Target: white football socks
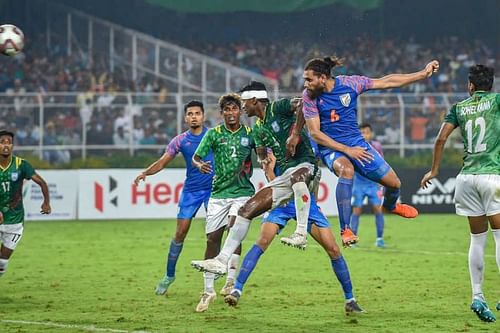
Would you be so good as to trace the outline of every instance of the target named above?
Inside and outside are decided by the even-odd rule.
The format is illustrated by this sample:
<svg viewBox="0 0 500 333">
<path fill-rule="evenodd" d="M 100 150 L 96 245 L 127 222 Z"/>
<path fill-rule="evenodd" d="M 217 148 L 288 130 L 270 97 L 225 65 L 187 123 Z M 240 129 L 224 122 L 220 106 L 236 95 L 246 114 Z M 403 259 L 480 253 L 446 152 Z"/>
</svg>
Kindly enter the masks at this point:
<svg viewBox="0 0 500 333">
<path fill-rule="evenodd" d="M 233 253 L 228 263 L 228 269 L 227 280 L 235 280 L 236 273 L 238 268 L 240 257 L 240 255 L 236 254 Z"/>
<path fill-rule="evenodd" d="M 251 220 L 242 217 L 238 215 L 233 226 L 231 228 L 225 242 L 223 247 L 220 252 L 215 259 L 222 263 L 227 265 L 231 256 L 242 241 L 246 236 L 248 232 Z"/>
<path fill-rule="evenodd" d="M 311 202 L 311 196 L 308 188 L 305 182 L 299 182 L 292 185 L 292 187 L 294 194 L 294 198 L 297 221 L 297 226 L 295 232 L 303 235 L 307 235 L 307 227 L 308 221 Z"/>
<path fill-rule="evenodd" d="M 214 285 L 215 275 L 214 273 L 206 272 L 204 272 L 204 291 L 211 294 L 215 293 Z"/>
<path fill-rule="evenodd" d="M 492 229 L 492 231 L 496 245 L 496 260 L 499 271 L 500 271 L 500 229 Z"/>
<path fill-rule="evenodd" d="M 1 276 L 6 272 L 9 260 L 7 259 L 0 259 L 0 276 Z"/>
<path fill-rule="evenodd" d="M 484 271 L 484 251 L 486 244 L 487 236 L 487 232 L 477 234 L 471 234 L 470 246 L 469 251 L 469 266 L 470 276 L 472 288 L 472 295 L 473 299 L 478 298 L 484 301 L 484 296 L 482 291 L 482 287 Z"/>
</svg>

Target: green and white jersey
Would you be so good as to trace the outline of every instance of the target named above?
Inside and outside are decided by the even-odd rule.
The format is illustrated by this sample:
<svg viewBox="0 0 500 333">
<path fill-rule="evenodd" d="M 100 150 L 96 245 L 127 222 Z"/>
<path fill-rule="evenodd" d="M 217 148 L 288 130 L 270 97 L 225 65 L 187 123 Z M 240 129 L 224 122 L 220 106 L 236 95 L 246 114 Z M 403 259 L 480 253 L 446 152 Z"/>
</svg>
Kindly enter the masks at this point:
<svg viewBox="0 0 500 333">
<path fill-rule="evenodd" d="M 23 195 L 22 193 L 23 181 L 26 179 L 30 179 L 35 174 L 35 170 L 27 161 L 16 156 L 12 156 L 11 161 L 5 169 L 0 166 L 0 209 L 3 214 L 4 220 L 3 224 L 12 224 L 23 223 L 24 219 Z"/>
<path fill-rule="evenodd" d="M 255 192 L 254 187 L 250 180 L 253 172 L 251 157 L 251 153 L 255 146 L 251 128 L 243 125 L 236 131 L 232 132 L 226 128 L 224 124 L 220 124 L 207 132 L 201 141 L 195 153 L 202 158 L 208 155 L 211 150 L 213 151 L 215 164 L 215 174 L 212 185 L 211 197 L 216 199 L 235 198 L 247 196 L 252 196 Z"/>
<path fill-rule="evenodd" d="M 314 154 L 311 147 L 310 141 L 305 129 L 302 130 L 300 143 L 296 147 L 296 155 L 288 160 L 286 158 L 286 142 L 290 134 L 292 127 L 295 123 L 296 117 L 292 109 L 290 99 L 282 99 L 277 101 L 272 102 L 267 105 L 264 119 L 258 119 L 253 128 L 254 135 L 257 147 L 264 147 L 271 148 L 275 154 L 280 174 L 282 174 L 288 169 L 296 166 L 302 163 L 307 162 L 314 164 L 315 160 Z"/>
<path fill-rule="evenodd" d="M 464 163 L 461 174 L 500 174 L 500 118 L 499 114 L 500 94 L 496 93 L 481 91 L 477 91 L 469 98 L 458 103 L 453 106 L 445 118 L 445 122 L 452 124 L 459 127 L 464 141 Z"/>
</svg>

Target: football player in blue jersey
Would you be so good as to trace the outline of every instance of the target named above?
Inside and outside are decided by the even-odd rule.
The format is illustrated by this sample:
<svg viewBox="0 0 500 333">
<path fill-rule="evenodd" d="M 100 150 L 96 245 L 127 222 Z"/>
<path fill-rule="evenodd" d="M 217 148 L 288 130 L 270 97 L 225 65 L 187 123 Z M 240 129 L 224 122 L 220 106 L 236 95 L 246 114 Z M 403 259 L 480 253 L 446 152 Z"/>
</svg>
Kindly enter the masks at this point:
<svg viewBox="0 0 500 333">
<path fill-rule="evenodd" d="M 192 218 L 195 216 L 202 204 L 207 208 L 208 201 L 210 197 L 213 176 L 213 172 L 204 174 L 192 165 L 192 157 L 197 148 L 208 129 L 204 125 L 204 108 L 202 103 L 198 101 L 191 101 L 184 106 L 185 120 L 190 129 L 176 136 L 168 145 L 164 154 L 136 177 L 134 182 L 136 186 L 148 176 L 153 175 L 164 169 L 175 157 L 180 151 L 186 163 L 186 178 L 179 203 L 179 209 L 177 217 L 177 225 L 175 235 L 171 241 L 167 260 L 165 276 L 161 279 L 156 288 L 155 292 L 158 296 L 166 294 L 168 287 L 175 281 L 175 269 L 178 258 L 182 250 L 184 240 L 189 230 Z M 213 154 L 209 153 L 203 160 L 213 165 Z"/>
<path fill-rule="evenodd" d="M 362 208 L 365 197 L 368 199 L 368 203 L 372 206 L 373 212 L 375 216 L 375 221 L 377 237 L 375 245 L 380 248 L 385 248 L 385 243 L 383 238 L 384 228 L 384 218 L 382 206 L 383 187 L 377 183 L 355 172 L 353 187 L 353 196 L 352 205 L 353 207 L 350 226 L 354 234 L 358 236 L 358 231 L 360 216 L 362 212 Z M 373 139 L 373 132 L 370 124 L 364 123 L 359 126 L 362 134 L 366 141 L 368 143 L 383 157 L 382 147 L 381 143 Z"/>
<path fill-rule="evenodd" d="M 319 185 L 320 173 L 317 174 L 314 180 L 313 193 L 311 193 L 311 204 L 308 219 L 308 223 L 307 228 L 312 237 L 323 247 L 330 259 L 333 271 L 341 285 L 344 293 L 345 303 L 345 313 L 348 315 L 352 314 L 363 313 L 364 311 L 358 304 L 354 297 L 352 284 L 348 267 L 331 231 L 329 222 L 318 206 L 315 198 L 317 195 Z M 236 306 L 242 294 L 244 286 L 257 264 L 261 256 L 267 249 L 275 237 L 286 225 L 290 219 L 296 219 L 295 203 L 293 199 L 284 205 L 277 207 L 269 212 L 266 212 L 263 216 L 260 234 L 258 239 L 245 256 L 243 261 L 233 289 L 230 294 L 225 297 L 225 302 L 232 306 Z M 272 150 L 268 150 L 268 163 L 263 164 L 263 169 L 268 181 L 272 181 L 280 171 L 276 166 L 276 158 L 272 152 Z M 313 143 L 313 151 L 315 146 Z"/>
<path fill-rule="evenodd" d="M 342 240 L 345 247 L 356 243 L 358 238 L 352 231 L 349 226 L 352 208 L 351 201 L 354 171 L 386 187 L 384 195 L 383 208 L 387 211 L 408 218 L 415 218 L 419 213 L 414 207 L 396 202 L 400 195 L 401 182 L 394 171 L 373 147 L 368 144 L 362 136 L 357 124 L 357 97 L 363 92 L 373 89 L 387 89 L 400 87 L 428 78 L 440 68 L 437 60 L 430 61 L 421 71 L 409 74 L 396 74 L 388 75 L 378 79 L 374 79 L 363 76 L 340 76 L 332 77 L 331 72 L 334 67 L 342 63 L 337 57 L 313 58 L 306 65 L 304 71 L 303 113 L 310 135 L 318 143 L 321 156 L 326 166 L 339 177 L 336 194 Z"/>
</svg>

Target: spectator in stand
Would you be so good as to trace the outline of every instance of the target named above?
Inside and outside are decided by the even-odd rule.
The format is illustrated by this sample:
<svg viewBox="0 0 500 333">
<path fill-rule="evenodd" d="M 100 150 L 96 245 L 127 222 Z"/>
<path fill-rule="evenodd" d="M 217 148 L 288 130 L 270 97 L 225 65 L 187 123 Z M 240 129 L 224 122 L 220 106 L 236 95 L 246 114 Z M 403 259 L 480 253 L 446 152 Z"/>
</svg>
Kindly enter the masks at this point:
<svg viewBox="0 0 500 333">
<path fill-rule="evenodd" d="M 429 121 L 429 119 L 424 115 L 422 111 L 414 111 L 410 117 L 410 139 L 411 143 L 416 144 L 420 144 L 425 142 L 426 138 L 426 127 Z"/>
</svg>

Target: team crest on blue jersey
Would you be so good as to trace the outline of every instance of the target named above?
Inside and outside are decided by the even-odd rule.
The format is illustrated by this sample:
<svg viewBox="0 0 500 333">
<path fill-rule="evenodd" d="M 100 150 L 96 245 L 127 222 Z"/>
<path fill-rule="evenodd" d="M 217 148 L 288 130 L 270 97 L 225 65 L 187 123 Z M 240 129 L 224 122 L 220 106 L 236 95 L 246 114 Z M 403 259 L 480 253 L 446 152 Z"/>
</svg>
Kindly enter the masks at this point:
<svg viewBox="0 0 500 333">
<path fill-rule="evenodd" d="M 280 128 L 279 123 L 278 125 L 277 121 L 273 121 L 271 125 L 274 132 L 279 132 Z"/>
<path fill-rule="evenodd" d="M 340 100 L 343 106 L 348 107 L 351 101 L 351 97 L 349 93 L 345 93 L 347 94 L 344 94 L 340 96 Z"/>
<path fill-rule="evenodd" d="M 12 172 L 11 175 L 11 180 L 15 182 L 16 181 L 17 181 L 19 176 L 18 172 Z"/>
<path fill-rule="evenodd" d="M 242 137 L 241 140 L 241 145 L 246 147 L 247 146 L 249 145 L 249 139 L 246 137 Z"/>
</svg>

